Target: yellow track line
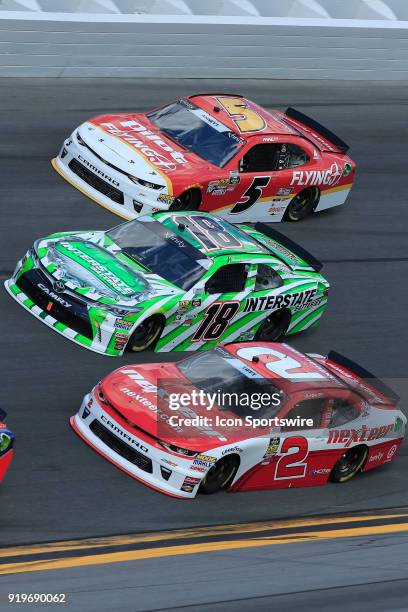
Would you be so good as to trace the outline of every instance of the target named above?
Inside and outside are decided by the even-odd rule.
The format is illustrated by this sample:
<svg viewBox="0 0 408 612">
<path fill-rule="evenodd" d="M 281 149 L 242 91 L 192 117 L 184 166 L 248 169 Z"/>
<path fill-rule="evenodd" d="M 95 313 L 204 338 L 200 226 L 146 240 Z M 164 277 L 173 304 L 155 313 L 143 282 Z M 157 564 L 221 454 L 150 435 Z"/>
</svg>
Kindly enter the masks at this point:
<svg viewBox="0 0 408 612">
<path fill-rule="evenodd" d="M 26 555 L 80 550 L 129 545 L 148 542 L 155 542 L 191 538 L 196 538 L 226 535 L 232 535 L 238 533 L 257 533 L 273 529 L 281 529 L 349 523 L 401 518 L 408 517 L 408 513 L 369 515 L 338 517 L 293 519 L 251 523 L 246 523 L 193 528 L 133 535 L 106 536 L 91 538 L 51 542 L 42 544 L 24 545 L 4 548 L 0 548 L 0 558 L 5 558 Z"/>
<path fill-rule="evenodd" d="M 289 534 L 232 541 L 209 542 L 156 548 L 150 549 L 115 552 L 59 559 L 50 559 L 25 562 L 16 562 L 0 565 L 0 574 L 8 574 L 61 569 L 116 563 L 146 559 L 192 554 L 269 546 L 332 539 L 388 534 L 408 531 L 408 523 L 385 525 L 358 527 L 333 530 L 323 530 L 311 532 L 301 532 Z"/>
</svg>

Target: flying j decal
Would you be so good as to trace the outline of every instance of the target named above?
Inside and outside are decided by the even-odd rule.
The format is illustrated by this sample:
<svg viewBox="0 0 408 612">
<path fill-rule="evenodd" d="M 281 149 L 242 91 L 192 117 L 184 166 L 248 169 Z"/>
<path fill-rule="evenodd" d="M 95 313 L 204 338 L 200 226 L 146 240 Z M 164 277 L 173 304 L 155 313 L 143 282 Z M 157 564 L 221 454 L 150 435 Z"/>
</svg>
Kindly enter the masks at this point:
<svg viewBox="0 0 408 612">
<path fill-rule="evenodd" d="M 343 175 L 343 171 L 338 163 L 334 162 L 328 170 L 313 170 L 309 171 L 303 170 L 297 170 L 293 171 L 293 177 L 292 175 L 291 185 L 305 186 L 324 185 L 334 186 L 338 184 Z"/>
</svg>

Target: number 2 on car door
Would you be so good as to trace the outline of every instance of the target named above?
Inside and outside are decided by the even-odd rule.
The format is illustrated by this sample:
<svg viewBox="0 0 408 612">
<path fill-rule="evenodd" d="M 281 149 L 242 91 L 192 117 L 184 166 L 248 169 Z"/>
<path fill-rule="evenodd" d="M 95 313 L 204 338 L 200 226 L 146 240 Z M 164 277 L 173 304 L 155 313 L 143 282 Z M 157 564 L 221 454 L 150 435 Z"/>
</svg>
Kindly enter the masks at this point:
<svg viewBox="0 0 408 612">
<path fill-rule="evenodd" d="M 307 465 L 306 459 L 309 453 L 308 442 L 306 438 L 299 436 L 284 439 L 282 444 L 276 465 L 275 474 L 276 481 L 280 479 L 301 478 L 305 476 Z"/>
</svg>

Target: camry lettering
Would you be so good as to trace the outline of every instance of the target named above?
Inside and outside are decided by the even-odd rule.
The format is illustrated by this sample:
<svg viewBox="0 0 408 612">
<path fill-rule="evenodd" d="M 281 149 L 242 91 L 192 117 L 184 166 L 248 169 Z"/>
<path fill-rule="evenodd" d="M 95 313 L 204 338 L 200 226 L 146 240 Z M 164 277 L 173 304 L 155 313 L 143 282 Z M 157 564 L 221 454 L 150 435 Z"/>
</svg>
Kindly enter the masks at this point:
<svg viewBox="0 0 408 612">
<path fill-rule="evenodd" d="M 67 308 L 71 308 L 71 304 L 69 303 L 47 287 L 43 284 L 39 282 L 37 286 L 51 298 L 55 301 L 59 302 L 62 305 Z"/>
</svg>

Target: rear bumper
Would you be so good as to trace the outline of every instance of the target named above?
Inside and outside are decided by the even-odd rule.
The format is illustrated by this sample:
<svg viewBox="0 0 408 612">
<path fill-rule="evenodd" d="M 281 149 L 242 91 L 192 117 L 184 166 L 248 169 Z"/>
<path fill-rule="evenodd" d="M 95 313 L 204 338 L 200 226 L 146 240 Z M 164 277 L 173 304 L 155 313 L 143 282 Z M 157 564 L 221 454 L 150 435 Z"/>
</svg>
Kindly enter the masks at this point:
<svg viewBox="0 0 408 612">
<path fill-rule="evenodd" d="M 188 465 L 175 465 L 176 457 L 158 449 L 133 433 L 126 430 L 100 407 L 93 396 L 89 394 L 84 397 L 80 410 L 76 415 L 70 418 L 70 423 L 75 432 L 92 448 L 117 467 L 140 482 L 154 489 L 170 496 L 185 499 L 194 498 L 199 486 L 199 482 L 189 491 L 181 490 L 185 479 L 193 476 Z M 171 472 L 170 476 L 167 481 L 161 474 L 163 469 Z M 166 462 L 167 454 L 172 463 L 171 467 Z M 196 479 L 197 472 L 193 475 Z"/>
</svg>

